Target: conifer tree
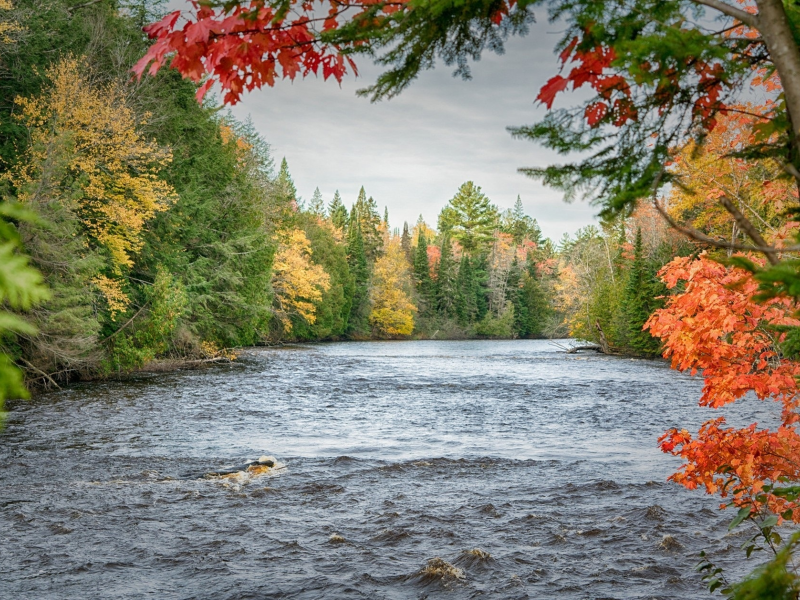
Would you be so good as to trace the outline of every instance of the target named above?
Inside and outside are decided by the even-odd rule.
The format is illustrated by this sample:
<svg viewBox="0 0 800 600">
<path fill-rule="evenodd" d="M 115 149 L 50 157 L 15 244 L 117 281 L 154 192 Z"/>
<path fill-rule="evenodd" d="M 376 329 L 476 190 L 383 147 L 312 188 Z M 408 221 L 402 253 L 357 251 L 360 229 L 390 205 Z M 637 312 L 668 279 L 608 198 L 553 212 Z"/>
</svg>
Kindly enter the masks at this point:
<svg viewBox="0 0 800 600">
<path fill-rule="evenodd" d="M 459 266 L 456 284 L 457 289 L 456 296 L 456 316 L 459 322 L 463 327 L 474 323 L 477 319 L 477 284 L 469 256 L 464 252 Z"/>
<path fill-rule="evenodd" d="M 389 217 L 388 206 L 385 206 L 384 213 L 383 223 L 385 227 L 386 231 L 389 231 Z"/>
<path fill-rule="evenodd" d="M 643 325 L 648 319 L 650 315 L 657 307 L 653 299 L 654 294 L 652 276 L 644 258 L 641 228 L 637 228 L 634 249 L 634 258 L 629 272 L 627 285 L 624 292 L 623 311 L 627 326 L 626 337 L 627 346 L 635 352 L 648 355 L 658 354 L 660 346 L 659 342 L 643 329 Z"/>
<path fill-rule="evenodd" d="M 439 230 L 443 233 L 450 233 L 454 239 L 460 243 L 464 250 L 472 255 L 484 249 L 492 240 L 492 236 L 498 224 L 499 217 L 497 209 L 473 182 L 468 181 L 459 188 L 458 192 L 440 213 L 438 223 Z"/>
<path fill-rule="evenodd" d="M 520 291 L 526 314 L 526 323 L 525 327 L 526 335 L 530 337 L 540 337 L 544 336 L 545 326 L 553 313 L 553 304 L 547 293 L 542 280 L 537 271 L 537 266 L 533 252 L 529 252 L 527 263 L 527 269 L 522 278 L 522 287 Z"/>
<path fill-rule="evenodd" d="M 514 333 L 516 337 L 526 337 L 530 334 L 529 327 L 528 308 L 522 286 L 523 278 L 523 269 L 515 255 L 508 274 L 506 290 L 506 297 L 508 302 L 511 302 L 514 307 Z"/>
<path fill-rule="evenodd" d="M 413 270 L 414 280 L 419 300 L 418 306 L 421 314 L 429 312 L 433 307 L 432 281 L 430 276 L 429 261 L 427 251 L 428 243 L 424 231 L 420 231 L 414 258 Z"/>
<path fill-rule="evenodd" d="M 316 187 L 313 194 L 308 206 L 308 211 L 313 214 L 323 219 L 326 215 L 326 211 L 324 202 L 319 187 Z"/>
<path fill-rule="evenodd" d="M 351 209 L 349 221 L 348 238 L 348 248 L 347 255 L 349 267 L 354 280 L 354 289 L 349 322 L 349 328 L 351 332 L 359 333 L 366 331 L 368 311 L 369 279 L 369 270 L 360 223 L 355 205 Z"/>
<path fill-rule="evenodd" d="M 342 202 L 340 194 L 338 190 L 336 190 L 333 198 L 329 206 L 329 213 L 331 221 L 333 225 L 344 231 L 347 227 L 348 216 L 346 208 Z"/>
<path fill-rule="evenodd" d="M 408 223 L 404 222 L 403 228 L 403 232 L 401 238 L 401 247 L 405 255 L 407 261 L 409 265 L 413 265 L 413 251 L 411 241 L 411 237 L 409 232 Z"/>
<path fill-rule="evenodd" d="M 446 318 L 452 318 L 456 316 L 456 303 L 457 275 L 454 262 L 451 242 L 449 236 L 445 234 L 442 241 L 441 252 L 437 273 L 437 279 L 435 283 L 436 298 L 436 302 L 439 313 Z"/>
<path fill-rule="evenodd" d="M 370 263 L 374 263 L 383 245 L 383 237 L 380 230 L 381 218 L 378 212 L 377 204 L 372 197 L 367 198 L 363 185 L 360 190 L 355 206 L 356 212 L 360 221 L 364 246 L 367 259 Z"/>
<path fill-rule="evenodd" d="M 285 157 L 283 157 L 278 176 L 275 183 L 279 194 L 288 201 L 297 203 L 298 201 L 296 188 L 288 168 L 288 163 Z"/>
</svg>

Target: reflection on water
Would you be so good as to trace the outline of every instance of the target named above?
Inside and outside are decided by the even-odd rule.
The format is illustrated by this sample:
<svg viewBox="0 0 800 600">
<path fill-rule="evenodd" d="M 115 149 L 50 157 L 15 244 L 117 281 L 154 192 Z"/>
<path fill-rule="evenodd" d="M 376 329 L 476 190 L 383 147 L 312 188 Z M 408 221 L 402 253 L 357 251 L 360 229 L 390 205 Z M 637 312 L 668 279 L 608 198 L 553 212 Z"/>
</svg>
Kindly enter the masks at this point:
<svg viewBox="0 0 800 600">
<path fill-rule="evenodd" d="M 707 598 L 693 567 L 703 547 L 725 564 L 739 560 L 740 537 L 724 535 L 731 515 L 717 511 L 718 500 L 664 482 L 679 463 L 656 450 L 656 437 L 671 425 L 695 427 L 711 413 L 696 406 L 702 382 L 670 371 L 665 362 L 564 354 L 544 341 L 483 342 L 471 341 L 322 344 L 250 351 L 240 364 L 203 371 L 141 377 L 132 381 L 82 385 L 13 405 L 6 430 L 0 433 L 0 597 L 17 598 L 562 598 Z M 268 455 L 286 467 L 266 476 L 219 480 L 197 478 Z M 732 422 L 770 422 L 769 406 L 746 402 L 742 414 L 728 412 Z"/>
</svg>

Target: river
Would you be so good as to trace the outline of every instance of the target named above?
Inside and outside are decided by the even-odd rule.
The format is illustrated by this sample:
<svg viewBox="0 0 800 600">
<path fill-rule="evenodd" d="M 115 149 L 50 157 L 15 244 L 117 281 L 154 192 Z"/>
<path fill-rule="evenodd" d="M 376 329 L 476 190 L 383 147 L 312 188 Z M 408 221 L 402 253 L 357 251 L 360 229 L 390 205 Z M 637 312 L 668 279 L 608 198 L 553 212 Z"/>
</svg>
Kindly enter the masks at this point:
<svg viewBox="0 0 800 600">
<path fill-rule="evenodd" d="M 13 402 L 0 442 L 0 595 L 3 599 L 172 598 L 224 599 L 587 598 L 709 598 L 693 567 L 701 549 L 736 569 L 743 537 L 726 534 L 732 511 L 719 512 L 718 499 L 665 482 L 680 462 L 657 451 L 656 438 L 671 425 L 693 429 L 713 413 L 696 405 L 703 382 L 670 370 L 666 362 L 590 355 L 567 355 L 547 341 L 337 342 L 246 351 L 238 363 L 204 370 L 140 376 L 127 380 L 80 384 L 24 402 Z M 203 473 L 243 463 L 270 454 L 286 467 L 245 482 L 197 478 Z M 728 414 L 733 421 L 769 420 L 768 406 L 748 402 Z M 437 556 L 461 570 L 443 578 L 423 570 Z"/>
</svg>

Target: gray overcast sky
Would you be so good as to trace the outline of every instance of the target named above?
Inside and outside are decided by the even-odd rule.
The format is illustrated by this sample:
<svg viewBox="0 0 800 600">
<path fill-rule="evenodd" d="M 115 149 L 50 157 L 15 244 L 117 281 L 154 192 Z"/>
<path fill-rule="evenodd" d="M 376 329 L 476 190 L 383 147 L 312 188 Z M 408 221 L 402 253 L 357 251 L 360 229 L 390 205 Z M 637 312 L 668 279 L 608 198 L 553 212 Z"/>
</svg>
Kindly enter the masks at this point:
<svg viewBox="0 0 800 600">
<path fill-rule="evenodd" d="M 505 126 L 529 124 L 542 116 L 544 110 L 533 103 L 541 85 L 559 69 L 553 48 L 559 37 L 557 27 L 545 22 L 534 24 L 528 37 L 512 39 L 501 57 L 489 52 L 472 69 L 472 81 L 452 77 L 452 70 L 441 64 L 421 77 L 396 99 L 373 104 L 355 95 L 355 90 L 373 82 L 378 71 L 366 58 L 359 59 L 360 78 L 348 77 L 339 88 L 335 81 L 316 78 L 279 81 L 272 87 L 248 94 L 232 111 L 239 119 L 250 115 L 258 131 L 271 144 L 276 161 L 285 156 L 300 195 L 307 201 L 318 185 L 327 204 L 338 188 L 346 205 L 353 203 L 362 184 L 382 209 L 388 205 L 392 228 L 401 226 L 404 219 L 413 225 L 420 213 L 434 228 L 439 211 L 464 181 L 473 180 L 500 209 L 510 208 L 519 193 L 527 213 L 537 219 L 545 235 L 555 240 L 593 221 L 597 210 L 584 202 L 564 203 L 560 194 L 516 172 L 517 167 L 545 165 L 560 158 L 531 142 L 512 139 Z"/>
</svg>

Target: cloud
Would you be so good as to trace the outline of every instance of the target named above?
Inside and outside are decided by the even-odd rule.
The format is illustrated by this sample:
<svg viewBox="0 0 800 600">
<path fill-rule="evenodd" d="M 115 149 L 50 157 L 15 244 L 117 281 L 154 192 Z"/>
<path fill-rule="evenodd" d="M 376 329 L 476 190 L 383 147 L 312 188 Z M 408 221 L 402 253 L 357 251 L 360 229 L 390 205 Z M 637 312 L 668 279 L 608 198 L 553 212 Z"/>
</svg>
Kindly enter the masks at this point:
<svg viewBox="0 0 800 600">
<path fill-rule="evenodd" d="M 559 36 L 554 24 L 534 24 L 528 37 L 512 39 L 502 57 L 488 52 L 472 69 L 473 80 L 454 79 L 445 65 L 422 74 L 406 91 L 391 101 L 372 103 L 355 95 L 355 91 L 370 84 L 380 71 L 364 59 L 359 62 L 361 78 L 347 78 L 341 85 L 318 78 L 277 82 L 275 87 L 251 93 L 232 111 L 240 119 L 250 115 L 256 128 L 271 145 L 277 161 L 285 155 L 300 195 L 309 199 L 317 185 L 328 202 L 337 188 L 347 204 L 354 202 L 362 185 L 381 207 L 388 206 L 392 226 L 401 226 L 403 221 L 414 222 L 420 213 L 434 226 L 439 212 L 464 181 L 472 180 L 502 209 L 511 207 L 519 193 L 527 213 L 537 219 L 546 235 L 556 240 L 563 234 L 595 221 L 596 209 L 582 202 L 566 205 L 560 194 L 516 172 L 518 167 L 546 165 L 564 159 L 530 142 L 512 139 L 505 127 L 533 123 L 545 113 L 533 103 L 541 85 L 559 69 L 553 48 Z"/>
</svg>

